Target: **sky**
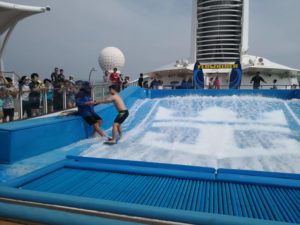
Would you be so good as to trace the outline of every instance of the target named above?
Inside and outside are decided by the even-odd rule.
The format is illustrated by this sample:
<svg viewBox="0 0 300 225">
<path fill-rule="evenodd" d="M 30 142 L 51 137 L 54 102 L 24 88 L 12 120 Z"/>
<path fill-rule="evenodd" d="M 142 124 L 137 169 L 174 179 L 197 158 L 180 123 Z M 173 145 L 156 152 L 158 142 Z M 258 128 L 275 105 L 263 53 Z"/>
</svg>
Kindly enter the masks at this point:
<svg viewBox="0 0 300 225">
<path fill-rule="evenodd" d="M 10 39 L 4 55 L 5 71 L 15 71 L 21 75 L 29 75 L 34 72 L 39 73 L 43 78 L 48 77 L 56 66 L 64 69 L 66 75 L 74 75 L 79 79 L 87 79 L 90 69 L 95 67 L 97 71 L 95 77 L 102 78 L 102 72 L 98 64 L 98 57 L 101 50 L 106 47 L 111 46 L 120 48 L 125 54 L 126 64 L 122 74 L 129 75 L 133 78 L 137 77 L 140 72 L 148 72 L 180 59 L 185 59 L 190 56 L 192 0 L 25 0 L 12 0 L 8 2 L 40 6 L 51 6 L 51 11 L 30 17 L 19 23 Z M 300 0 L 250 0 L 250 54 L 262 56 L 279 63 L 300 69 L 300 24 Z"/>
</svg>

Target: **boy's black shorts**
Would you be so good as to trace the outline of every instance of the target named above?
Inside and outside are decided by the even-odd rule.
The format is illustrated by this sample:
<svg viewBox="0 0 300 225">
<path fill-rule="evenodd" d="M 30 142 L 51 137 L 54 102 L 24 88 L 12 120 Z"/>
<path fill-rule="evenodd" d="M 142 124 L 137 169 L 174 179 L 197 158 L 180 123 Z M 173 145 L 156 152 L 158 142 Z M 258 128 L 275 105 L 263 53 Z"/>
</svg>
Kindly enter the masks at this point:
<svg viewBox="0 0 300 225">
<path fill-rule="evenodd" d="M 127 110 L 123 110 L 125 111 L 120 111 L 115 120 L 114 119 L 114 123 L 117 123 L 121 125 L 127 118 L 129 115 L 129 111 Z"/>
<path fill-rule="evenodd" d="M 90 126 L 95 125 L 98 121 L 102 121 L 102 118 L 96 114 L 94 114 L 94 115 L 86 117 L 84 117 L 84 119 Z"/>
</svg>

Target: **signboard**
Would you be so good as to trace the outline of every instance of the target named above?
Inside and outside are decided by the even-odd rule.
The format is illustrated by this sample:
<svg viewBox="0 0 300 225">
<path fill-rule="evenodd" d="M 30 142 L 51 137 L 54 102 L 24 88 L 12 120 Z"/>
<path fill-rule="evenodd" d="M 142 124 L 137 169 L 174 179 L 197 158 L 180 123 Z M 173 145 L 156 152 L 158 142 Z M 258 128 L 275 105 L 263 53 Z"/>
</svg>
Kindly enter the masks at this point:
<svg viewBox="0 0 300 225">
<path fill-rule="evenodd" d="M 205 65 L 198 65 L 198 69 L 204 69 L 202 70 L 213 69 L 238 69 L 239 67 L 239 65 L 237 64 L 209 64 Z"/>
</svg>

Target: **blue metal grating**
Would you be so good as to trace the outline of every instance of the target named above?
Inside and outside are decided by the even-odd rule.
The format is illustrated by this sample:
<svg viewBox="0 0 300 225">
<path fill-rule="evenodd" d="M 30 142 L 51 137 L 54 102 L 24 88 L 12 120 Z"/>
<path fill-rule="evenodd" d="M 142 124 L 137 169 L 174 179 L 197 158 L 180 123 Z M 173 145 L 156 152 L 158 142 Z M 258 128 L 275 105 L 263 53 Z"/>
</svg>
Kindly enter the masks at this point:
<svg viewBox="0 0 300 225">
<path fill-rule="evenodd" d="M 237 182 L 230 182 L 211 180 L 189 179 L 160 176 L 143 175 L 114 172 L 110 172 L 64 167 L 49 174 L 19 187 L 23 189 L 49 193 L 63 194 L 90 198 L 158 207 L 198 212 L 202 212 L 259 219 L 295 223 L 300 223 L 300 187 L 295 187 L 274 186 L 268 185 L 245 184 Z"/>
</svg>

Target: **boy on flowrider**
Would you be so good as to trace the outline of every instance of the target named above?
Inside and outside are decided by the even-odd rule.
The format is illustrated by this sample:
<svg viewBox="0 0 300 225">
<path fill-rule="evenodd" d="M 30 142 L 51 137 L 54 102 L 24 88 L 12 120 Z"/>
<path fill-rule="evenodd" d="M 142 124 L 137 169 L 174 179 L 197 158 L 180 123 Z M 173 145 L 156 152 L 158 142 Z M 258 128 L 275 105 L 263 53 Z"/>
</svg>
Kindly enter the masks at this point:
<svg viewBox="0 0 300 225">
<path fill-rule="evenodd" d="M 117 135 L 118 133 L 121 139 L 122 135 L 122 126 L 121 128 L 122 123 L 126 120 L 129 115 L 129 112 L 126 107 L 122 99 L 119 95 L 117 89 L 118 91 L 118 87 L 115 85 L 111 85 L 109 88 L 110 95 L 111 96 L 106 99 L 102 100 L 95 100 L 94 103 L 95 105 L 99 104 L 114 103 L 114 105 L 116 108 L 118 112 L 118 114 L 114 121 L 112 129 L 112 138 L 109 138 L 109 139 L 105 144 L 113 145 L 117 143 Z"/>
</svg>

